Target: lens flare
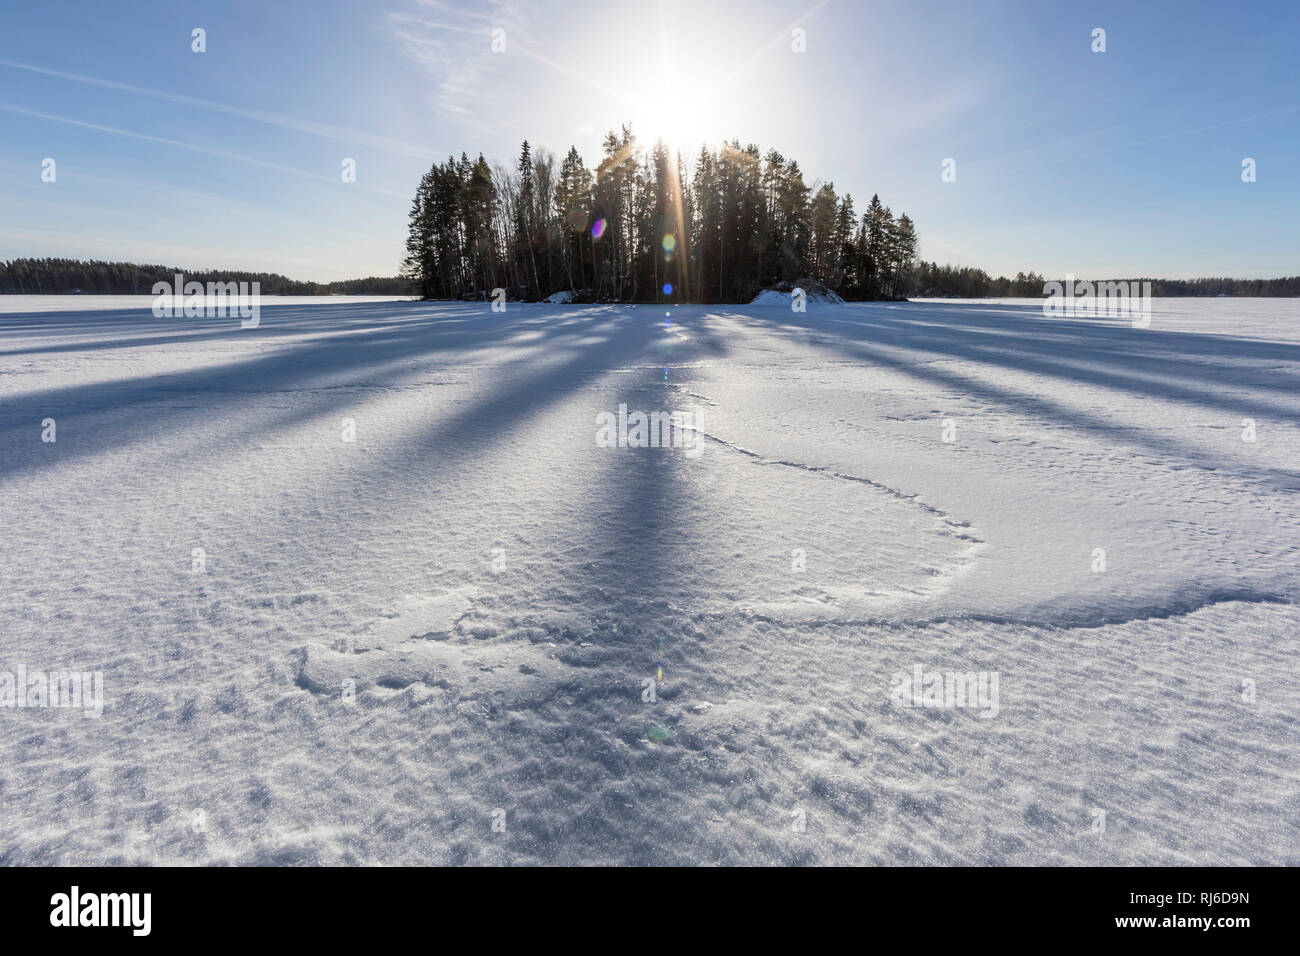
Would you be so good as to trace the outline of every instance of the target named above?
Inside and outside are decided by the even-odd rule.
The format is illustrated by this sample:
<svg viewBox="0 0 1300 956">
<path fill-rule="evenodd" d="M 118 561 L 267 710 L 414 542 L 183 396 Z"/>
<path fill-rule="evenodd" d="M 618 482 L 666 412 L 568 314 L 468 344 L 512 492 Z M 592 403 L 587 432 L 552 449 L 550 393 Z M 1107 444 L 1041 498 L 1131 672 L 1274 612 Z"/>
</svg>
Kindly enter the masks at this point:
<svg viewBox="0 0 1300 956">
<path fill-rule="evenodd" d="M 670 283 L 666 283 L 663 287 L 663 294 L 666 296 L 671 296 L 673 292 L 673 287 Z"/>
<path fill-rule="evenodd" d="M 676 239 L 673 235 L 669 234 L 663 237 L 662 242 L 662 247 L 666 253 L 670 253 L 674 251 L 676 243 Z"/>
<path fill-rule="evenodd" d="M 600 239 L 603 235 L 606 229 L 606 220 L 603 218 L 598 218 L 593 224 L 591 228 L 591 233 L 594 239 Z"/>
</svg>

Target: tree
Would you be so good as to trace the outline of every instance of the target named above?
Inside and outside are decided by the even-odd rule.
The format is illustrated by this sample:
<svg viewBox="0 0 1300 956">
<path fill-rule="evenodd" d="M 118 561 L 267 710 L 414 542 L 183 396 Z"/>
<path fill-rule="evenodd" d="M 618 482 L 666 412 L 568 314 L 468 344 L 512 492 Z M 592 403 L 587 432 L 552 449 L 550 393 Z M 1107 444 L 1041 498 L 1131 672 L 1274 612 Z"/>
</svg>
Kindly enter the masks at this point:
<svg viewBox="0 0 1300 956">
<path fill-rule="evenodd" d="M 691 177 L 683 157 L 662 140 L 643 150 L 628 124 L 604 136 L 601 160 L 593 174 L 572 145 L 562 160 L 524 140 L 513 167 L 489 166 L 483 156 L 435 163 L 421 179 L 411 206 L 403 268 L 426 297 L 481 297 L 498 286 L 517 298 L 534 299 L 564 290 L 605 301 L 748 301 L 761 287 L 814 279 L 852 299 L 904 295 L 924 269 L 915 264 L 916 238 L 913 223 L 905 214 L 897 220 L 876 194 L 859 223 L 851 196 L 838 197 L 832 183 L 807 185 L 797 160 L 734 139 L 715 149 L 701 148 Z"/>
</svg>

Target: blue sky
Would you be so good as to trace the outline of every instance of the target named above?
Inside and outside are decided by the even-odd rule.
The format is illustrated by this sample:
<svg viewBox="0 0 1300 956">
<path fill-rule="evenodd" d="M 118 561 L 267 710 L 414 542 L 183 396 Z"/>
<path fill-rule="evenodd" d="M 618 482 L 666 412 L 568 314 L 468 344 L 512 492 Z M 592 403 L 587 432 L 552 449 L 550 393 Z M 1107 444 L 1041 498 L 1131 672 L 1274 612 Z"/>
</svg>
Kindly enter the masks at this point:
<svg viewBox="0 0 1300 956">
<path fill-rule="evenodd" d="M 1300 272 L 1300 70 L 1296 69 L 1300 3 L 1012 3 L 729 0 L 725 2 L 442 2 L 438 0 L 118 2 L 5 2 L 0 7 L 0 258 L 62 255 L 275 271 L 316 281 L 397 272 L 411 194 L 423 170 L 452 150 L 512 163 L 522 138 L 561 154 L 573 143 L 594 169 L 603 132 L 630 118 L 643 138 L 665 132 L 757 143 L 798 159 L 808 181 L 831 181 L 863 208 L 872 193 L 917 222 L 923 257 L 1012 274 L 1021 269 L 1085 276 L 1285 275 Z M 344 184 L 338 174 L 345 157 L 357 161 L 357 183 Z M 1257 182 L 1241 182 L 1242 158 L 1257 160 Z M 941 182 L 941 161 L 956 159 L 957 182 Z M 207 52 L 191 52 L 193 28 L 206 30 Z M 1106 29 L 1106 53 L 1091 52 L 1092 30 Z M 40 181 L 45 157 L 57 162 L 57 182 Z M 806 31 L 806 53 L 790 49 L 795 26 Z M 491 51 L 495 28 L 505 30 L 505 51 Z"/>
</svg>

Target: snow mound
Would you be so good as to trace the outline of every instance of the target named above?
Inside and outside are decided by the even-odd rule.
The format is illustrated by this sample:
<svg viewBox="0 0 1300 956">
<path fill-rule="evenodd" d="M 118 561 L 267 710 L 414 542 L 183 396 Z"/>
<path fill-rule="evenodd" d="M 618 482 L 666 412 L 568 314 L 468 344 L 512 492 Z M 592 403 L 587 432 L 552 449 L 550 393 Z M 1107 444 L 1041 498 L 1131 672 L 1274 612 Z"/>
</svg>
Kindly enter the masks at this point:
<svg viewBox="0 0 1300 956">
<path fill-rule="evenodd" d="M 749 304 L 763 306 L 789 306 L 795 290 L 802 289 L 806 296 L 807 301 L 831 304 L 843 304 L 845 300 L 834 291 L 815 281 L 804 281 L 796 283 L 781 283 L 776 286 L 763 289 Z"/>
<path fill-rule="evenodd" d="M 574 293 L 570 291 L 565 290 L 554 293 L 542 301 L 548 304 L 572 304 L 574 301 Z"/>
</svg>

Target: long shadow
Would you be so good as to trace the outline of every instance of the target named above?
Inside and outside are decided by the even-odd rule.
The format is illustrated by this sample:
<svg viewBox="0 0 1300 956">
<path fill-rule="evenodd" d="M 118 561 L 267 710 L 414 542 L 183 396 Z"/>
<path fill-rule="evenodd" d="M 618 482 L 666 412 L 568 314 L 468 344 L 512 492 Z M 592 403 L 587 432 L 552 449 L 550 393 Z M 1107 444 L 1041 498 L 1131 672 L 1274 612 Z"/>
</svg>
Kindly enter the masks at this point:
<svg viewBox="0 0 1300 956">
<path fill-rule="evenodd" d="M 1241 368 L 1211 362 L 1227 357 L 1256 358 L 1300 362 L 1300 353 L 1293 360 L 1277 353 L 1287 348 L 1279 342 L 1277 351 L 1268 348 L 1258 356 L 1252 347 L 1238 353 L 1237 346 L 1262 344 L 1215 336 L 1204 336 L 1074 323 L 1075 329 L 1063 331 L 1054 324 L 1063 320 L 1023 319 L 1021 326 L 979 330 L 911 320 L 823 320 L 866 329 L 897 333 L 900 327 L 928 333 L 924 344 L 910 340 L 906 347 L 983 363 L 998 364 L 1032 373 L 1055 372 L 1057 377 L 1199 405 L 1252 414 L 1271 413 L 1285 418 L 1296 411 L 1274 403 L 1233 399 L 1181 386 L 1167 380 L 1179 378 L 1231 387 L 1240 386 Z M 1262 390 L 1300 394 L 1300 378 L 1270 369 L 1253 371 L 1250 387 Z M 1160 377 L 1162 381 L 1062 362 L 1065 357 L 1121 364 Z M 1104 346 L 1084 345 L 1075 340 L 1082 334 L 1109 343 Z M 1170 358 L 1170 344 L 1185 349 Z M 1211 348 L 1197 339 L 1215 338 Z M 1052 323 L 1051 329 L 1043 329 L 1042 322 Z"/>
<path fill-rule="evenodd" d="M 137 303 L 122 303 L 121 307 L 84 309 L 0 311 L 0 340 L 19 332 L 56 332 L 70 334 L 105 328 L 114 329 L 133 319 L 149 325 L 171 323 L 184 324 L 200 321 L 196 318 L 157 319 L 153 316 L 151 304 Z M 321 315 L 337 313 L 357 312 L 357 321 L 363 321 L 377 309 L 418 309 L 444 305 L 482 305 L 482 303 L 401 299 L 362 302 L 346 297 L 324 297 L 318 302 L 284 302 L 277 296 L 261 296 L 261 308 L 264 316 L 272 311 L 277 315 L 299 312 Z M 0 304 L 4 304 L 4 296 L 0 296 Z"/>
<path fill-rule="evenodd" d="M 225 324 L 222 328 L 205 332 L 178 330 L 169 334 L 160 334 L 130 338 L 113 338 L 72 341 L 14 349 L 0 349 L 0 358 L 31 355 L 36 356 L 75 352 L 121 351 L 156 346 L 195 345 L 217 340 L 230 340 L 231 334 L 229 326 Z M 299 335 L 322 334 L 319 324 L 313 328 L 280 326 L 272 327 L 264 323 L 262 339 L 273 338 L 286 338 Z M 359 331 L 379 331 L 383 328 L 362 322 L 352 322 L 328 328 L 328 333 Z M 209 323 L 216 320 L 202 320 Z"/>
<path fill-rule="evenodd" d="M 695 752 L 674 739 L 678 693 L 687 686 L 704 693 L 694 678 L 702 668 L 690 597 L 700 591 L 700 556 L 706 552 L 699 521 L 691 520 L 693 484 L 686 471 L 703 463 L 686 459 L 681 449 L 596 447 L 592 430 L 588 484 L 572 491 L 583 496 L 582 520 L 562 530 L 563 541 L 531 540 L 529 546 L 539 553 L 571 553 L 568 580 L 552 581 L 547 605 L 582 609 L 575 630 L 562 610 L 563 629 L 550 635 L 558 644 L 557 657 L 570 667 L 567 676 L 531 699 L 511 702 L 511 710 L 531 713 L 498 743 L 510 767 L 528 767 L 552 785 L 535 793 L 537 802 L 516 826 L 534 854 L 553 861 L 591 859 L 594 850 L 633 866 L 684 861 L 704 834 L 702 821 L 679 820 L 676 841 L 660 840 L 655 823 L 673 813 L 688 789 L 699 785 Z M 668 391 L 656 387 L 655 372 L 648 369 L 642 380 L 605 393 L 609 412 L 625 401 L 631 410 L 666 410 L 675 404 Z M 487 782 L 494 798 L 504 799 L 514 771 Z M 677 357 L 682 362 L 717 352 L 718 343 L 701 341 L 699 350 Z M 527 619 L 541 609 L 521 606 L 514 611 Z M 649 681 L 654 682 L 658 702 L 645 700 Z"/>
<path fill-rule="evenodd" d="M 401 325 L 387 327 L 378 335 L 329 335 L 330 328 L 319 328 L 320 340 L 291 344 L 266 354 L 195 371 L 169 372 L 137 379 L 45 389 L 6 401 L 0 417 L 0 428 L 30 427 L 45 417 L 72 417 L 83 412 L 139 408 L 145 413 L 131 422 L 131 434 L 97 432 L 80 435 L 74 450 L 62 451 L 58 458 L 30 455 L 22 459 L 9 455 L 0 465 L 0 478 L 111 450 L 118 451 L 182 422 L 188 409 L 166 406 L 168 400 L 198 398 L 209 415 L 219 420 L 247 394 L 335 387 L 340 376 L 361 372 L 363 377 L 342 383 L 384 388 L 399 383 L 421 359 L 443 360 L 440 370 L 454 369 L 457 354 L 485 348 L 519 348 L 521 343 L 509 341 L 519 332 L 536 332 L 539 336 L 526 343 L 533 353 L 559 352 L 592 333 L 592 323 L 617 314 L 602 307 L 583 311 L 580 321 L 546 321 L 547 317 L 521 308 L 503 318 L 479 308 L 426 307 L 426 311 Z M 322 415 L 352 403 L 345 387 L 335 396 L 324 397 L 309 409 L 311 416 Z M 268 425 L 284 425 L 304 414 L 300 410 L 260 424 L 258 433 L 265 436 Z M 520 358 L 513 363 L 525 367 L 530 360 Z"/>
<path fill-rule="evenodd" d="M 898 357 L 879 347 L 831 333 L 825 320 L 837 317 L 828 315 L 807 319 L 800 326 L 832 337 L 828 351 L 885 367 L 917 380 L 947 387 L 961 393 L 1115 441 L 1116 436 L 1199 467 L 1206 467 L 1203 457 L 1176 440 L 1165 438 L 1146 429 L 1125 426 L 1065 405 L 1039 394 L 1002 387 L 973 376 Z M 892 347 L 975 361 L 987 366 L 1012 368 L 1044 375 L 1044 363 L 1013 355 L 1018 339 L 1009 335 L 990 342 L 989 351 L 947 346 L 935 340 L 946 328 L 940 321 L 891 317 L 887 319 L 852 324 L 875 330 L 881 339 L 890 338 Z M 1259 414 L 1262 408 L 1288 418 L 1294 417 L 1295 411 L 1259 401 L 1254 403 L 1216 398 L 1198 404 Z M 1253 353 L 1257 347 L 1275 361 L 1279 358 L 1267 344 L 1214 336 L 1223 350 Z M 1296 490 L 1300 472 L 1278 469 L 1252 469 L 1252 474 L 1282 480 L 1281 490 Z M 1093 380 L 1092 376 L 1080 376 L 1077 369 L 1057 363 L 1045 363 L 1047 368 L 1073 380 Z M 1097 337 L 1106 334 L 1104 326 L 1074 321 L 1072 331 Z M 778 327 L 789 327 L 791 316 L 759 315 L 753 318 Z M 1169 393 L 1141 379 L 1142 387 L 1138 392 L 1166 399 Z M 1166 333 L 1175 338 L 1170 344 L 1191 347 L 1190 341 L 1205 337 Z M 1126 377 L 1111 376 L 1108 384 L 1121 390 L 1130 387 Z M 1209 347 L 1205 342 L 1195 342 L 1196 353 Z M 1282 347 L 1283 352 L 1294 351 L 1300 361 L 1300 349 Z M 921 339 L 921 329 L 930 337 Z"/>
<path fill-rule="evenodd" d="M 539 364 L 538 356 L 492 368 L 487 372 L 499 383 L 488 396 L 430 422 L 426 428 L 401 439 L 405 456 L 429 461 L 431 469 L 470 464 L 464 452 L 488 439 L 498 441 L 505 432 L 525 431 L 529 423 L 572 394 L 593 385 L 617 371 L 643 365 L 659 368 L 657 347 L 664 337 L 653 311 L 604 309 L 590 316 L 608 319 L 614 326 L 609 337 L 598 341 L 566 344 L 560 340 L 541 351 L 570 352 L 569 357 Z M 675 360 L 682 361 L 723 355 L 726 345 L 712 332 L 701 327 Z M 584 324 L 568 334 L 589 338 L 593 331 Z M 602 451 L 594 446 L 594 423 L 592 427 L 592 454 Z M 427 495 L 427 489 L 409 493 Z"/>
<path fill-rule="evenodd" d="M 457 402 L 422 426 L 383 447 L 397 450 L 390 460 L 382 454 L 358 458 L 331 472 L 331 480 L 317 493 L 346 501 L 364 496 L 382 501 L 393 522 L 381 522 L 372 529 L 379 536 L 398 534 L 410 516 L 440 500 L 440 490 L 474 471 L 487 456 L 508 454 L 512 434 L 528 432 L 532 422 L 574 393 L 592 387 L 611 374 L 641 365 L 657 367 L 656 350 L 664 335 L 649 312 L 628 312 L 600 307 L 554 318 L 532 315 L 517 320 L 531 325 L 566 324 L 565 334 L 532 340 L 533 350 L 525 357 L 482 368 L 481 373 L 492 384 L 472 400 Z M 214 456 L 230 441 L 264 439 L 303 412 L 291 411 L 272 419 L 260 418 L 253 424 L 240 424 L 236 432 L 208 442 Z M 356 528 L 342 525 L 313 527 L 313 547 L 324 550 L 356 548 Z M 722 344 L 705 331 L 693 338 L 691 357 L 721 354 Z M 355 399 L 328 392 L 311 404 L 310 415 L 328 414 L 328 409 L 354 403 Z M 493 494 L 490 470 L 480 484 L 483 494 Z M 154 423 L 145 421 L 145 432 L 154 431 Z M 466 502 L 448 497 L 458 508 Z M 368 375 L 371 365 L 357 363 Z M 593 422 L 591 452 L 595 454 Z"/>
<path fill-rule="evenodd" d="M 902 316 L 908 321 L 946 330 L 958 328 L 960 323 L 971 323 L 973 315 L 989 317 L 989 323 L 982 323 L 979 328 L 991 328 L 993 324 L 1007 333 L 1021 335 L 1027 330 L 1038 336 L 1086 335 L 1095 338 L 1107 335 L 1139 335 L 1157 351 L 1171 345 L 1179 355 L 1276 359 L 1300 361 L 1300 344 L 1209 332 L 1189 332 L 1160 329 L 1160 312 L 1154 312 L 1151 326 L 1146 329 L 1133 329 L 1126 323 L 1116 325 L 1103 320 L 1078 317 L 1056 318 L 1044 316 L 1041 305 L 945 306 L 928 303 L 901 303 L 881 307 L 872 303 L 853 304 L 845 311 L 870 310 L 887 314 L 890 321 Z"/>
<path fill-rule="evenodd" d="M 375 322 L 392 317 L 379 314 L 341 327 L 310 314 L 299 317 L 277 315 L 254 330 L 232 329 L 228 320 L 202 320 L 225 323 L 224 330 L 190 336 L 168 336 L 160 343 L 178 346 L 217 338 L 245 343 L 312 333 L 320 337 L 280 348 L 263 355 L 198 370 L 180 370 L 135 379 L 59 387 L 29 393 L 7 402 L 8 408 L 52 406 L 76 411 L 81 406 L 102 407 L 104 399 L 126 389 L 142 394 L 132 401 L 148 401 L 152 393 L 211 390 L 245 380 L 295 383 L 305 377 L 322 377 L 316 370 L 326 373 L 354 367 L 358 350 L 364 348 L 381 358 L 404 358 L 442 351 L 465 350 L 485 344 L 500 344 L 510 334 L 527 329 L 529 317 L 517 311 L 502 319 L 480 307 L 425 305 L 421 311 L 398 322 Z M 572 329 L 556 327 L 553 333 L 561 336 L 578 334 Z M 341 337 L 345 332 L 366 332 L 365 337 Z M 123 318 L 138 321 L 138 314 L 124 314 Z M 456 328 L 458 320 L 465 320 L 465 328 Z"/>
<path fill-rule="evenodd" d="M 678 469 L 688 466 L 680 449 L 599 448 L 595 443 L 595 411 L 614 411 L 621 399 L 645 410 L 666 410 L 676 405 L 673 394 L 657 386 L 664 333 L 653 309 L 617 315 L 615 333 L 606 341 L 569 346 L 569 356 L 506 375 L 494 367 L 489 373 L 501 383 L 481 399 L 460 406 L 400 440 L 405 467 L 429 478 L 416 488 L 402 481 L 376 483 L 373 471 L 341 476 L 336 492 L 346 497 L 364 486 L 373 494 L 383 494 L 396 516 L 437 494 L 437 488 L 477 465 L 484 452 L 506 448 L 511 433 L 526 433 L 542 414 L 582 391 L 594 395 L 578 446 L 591 456 L 590 466 L 576 469 L 585 477 L 598 474 L 599 480 L 580 488 L 554 488 L 559 496 L 591 495 L 583 510 L 586 524 L 578 539 L 591 558 L 573 579 L 573 596 L 582 603 L 597 606 L 663 610 L 671 594 L 681 598 L 687 543 L 693 536 L 680 522 Z M 681 364 L 725 355 L 728 346 L 714 331 L 699 323 L 691 325 L 691 340 L 678 348 L 671 361 Z M 643 384 L 629 384 L 621 377 L 606 391 L 592 388 L 616 376 L 629 375 Z"/>
</svg>

